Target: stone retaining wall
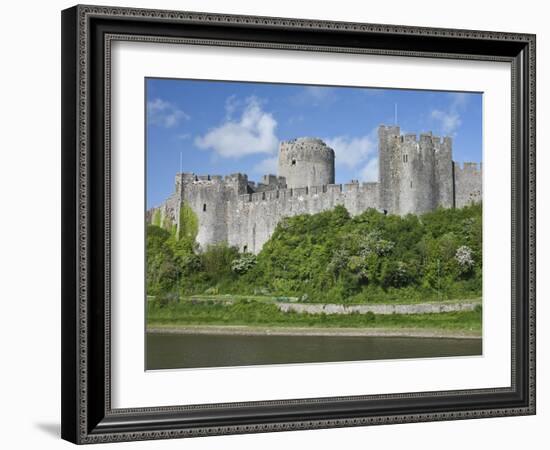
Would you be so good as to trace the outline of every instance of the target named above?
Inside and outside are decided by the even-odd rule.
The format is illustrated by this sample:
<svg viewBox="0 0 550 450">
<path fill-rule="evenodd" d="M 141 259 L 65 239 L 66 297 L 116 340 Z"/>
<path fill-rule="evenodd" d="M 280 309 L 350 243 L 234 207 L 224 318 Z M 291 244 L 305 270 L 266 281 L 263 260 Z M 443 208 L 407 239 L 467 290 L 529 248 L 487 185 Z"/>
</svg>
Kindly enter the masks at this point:
<svg viewBox="0 0 550 450">
<path fill-rule="evenodd" d="M 481 302 L 462 302 L 460 303 L 427 303 L 395 305 L 383 304 L 360 305 L 322 304 L 284 303 L 278 303 L 277 306 L 283 312 L 292 312 L 312 314 L 350 314 L 354 313 L 365 314 L 369 312 L 382 315 L 397 314 L 413 314 L 438 313 L 460 311 L 473 311 L 477 305 L 481 305 Z"/>
</svg>

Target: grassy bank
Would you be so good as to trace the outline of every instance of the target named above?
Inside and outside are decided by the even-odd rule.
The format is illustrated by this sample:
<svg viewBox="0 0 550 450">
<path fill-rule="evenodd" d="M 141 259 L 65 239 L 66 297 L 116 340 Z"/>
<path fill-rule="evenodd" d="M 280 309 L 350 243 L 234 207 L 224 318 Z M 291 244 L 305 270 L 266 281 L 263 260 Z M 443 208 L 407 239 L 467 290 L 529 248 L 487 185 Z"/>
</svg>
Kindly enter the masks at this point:
<svg viewBox="0 0 550 450">
<path fill-rule="evenodd" d="M 481 332 L 481 308 L 475 310 L 434 314 L 408 314 L 376 315 L 372 313 L 360 314 L 337 315 L 288 313 L 281 312 L 274 303 L 264 302 L 253 300 L 238 300 L 232 303 L 225 304 L 214 301 L 203 300 L 195 302 L 175 302 L 165 305 L 160 305 L 155 302 L 148 302 L 147 313 L 147 327 L 162 326 L 208 325 L 232 325 L 278 327 L 357 328 L 372 328 L 401 329 L 406 328 Z"/>
</svg>

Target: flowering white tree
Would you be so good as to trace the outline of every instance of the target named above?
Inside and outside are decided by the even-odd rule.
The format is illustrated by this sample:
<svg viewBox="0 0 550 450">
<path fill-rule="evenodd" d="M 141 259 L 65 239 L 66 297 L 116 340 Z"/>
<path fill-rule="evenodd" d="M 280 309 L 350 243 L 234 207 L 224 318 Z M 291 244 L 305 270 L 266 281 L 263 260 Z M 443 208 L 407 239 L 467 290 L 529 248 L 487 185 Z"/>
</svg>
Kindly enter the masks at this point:
<svg viewBox="0 0 550 450">
<path fill-rule="evenodd" d="M 474 265 L 474 261 L 471 248 L 467 246 L 461 246 L 456 250 L 455 258 L 462 273 L 468 272 Z"/>
</svg>

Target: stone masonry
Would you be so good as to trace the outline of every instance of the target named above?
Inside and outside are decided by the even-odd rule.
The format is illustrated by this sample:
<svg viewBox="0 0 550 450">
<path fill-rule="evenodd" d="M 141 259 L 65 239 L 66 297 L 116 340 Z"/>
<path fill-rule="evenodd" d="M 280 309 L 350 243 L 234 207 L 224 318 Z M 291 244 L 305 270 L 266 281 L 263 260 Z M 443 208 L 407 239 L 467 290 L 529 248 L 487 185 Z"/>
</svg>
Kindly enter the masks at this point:
<svg viewBox="0 0 550 450">
<path fill-rule="evenodd" d="M 452 160 L 452 141 L 450 137 L 439 138 L 428 132 L 419 136 L 409 134 L 402 136 L 398 126 L 380 126 L 378 131 L 379 143 L 379 181 L 363 183 L 353 180 L 346 184 L 335 184 L 335 152 L 320 139 L 304 137 L 280 143 L 277 175 L 265 175 L 260 183 L 249 181 L 246 174 L 234 174 L 226 176 L 177 173 L 175 179 L 175 190 L 162 205 L 147 211 L 147 221 L 151 222 L 155 212 L 160 211 L 161 222 L 167 220 L 178 225 L 179 211 L 182 204 L 188 205 L 198 217 L 199 225 L 197 240 L 201 248 L 217 243 L 226 242 L 244 252 L 258 253 L 282 218 L 303 214 L 315 214 L 343 204 L 351 215 L 358 215 L 371 207 L 388 214 L 420 214 L 440 207 L 451 208 L 482 202 L 482 164 L 464 163 L 463 167 Z"/>
</svg>

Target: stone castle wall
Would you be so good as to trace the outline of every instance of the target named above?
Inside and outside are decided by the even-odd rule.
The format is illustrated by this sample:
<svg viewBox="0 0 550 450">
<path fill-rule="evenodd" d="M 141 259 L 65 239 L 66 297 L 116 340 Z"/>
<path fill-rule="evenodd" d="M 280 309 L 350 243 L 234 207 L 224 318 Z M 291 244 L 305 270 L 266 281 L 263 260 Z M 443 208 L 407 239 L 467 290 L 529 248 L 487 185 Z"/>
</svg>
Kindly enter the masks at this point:
<svg viewBox="0 0 550 450">
<path fill-rule="evenodd" d="M 199 230 L 196 240 L 202 248 L 213 243 L 226 242 L 242 251 L 258 253 L 269 238 L 282 218 L 303 214 L 314 214 L 332 209 L 338 205 L 344 205 L 351 215 L 359 214 L 370 208 L 376 208 L 378 204 L 378 183 L 365 183 L 333 184 L 309 187 L 276 189 L 268 191 L 248 193 L 246 175 L 237 174 L 223 179 L 219 177 L 199 177 L 194 181 L 175 184 L 179 192 L 172 194 L 166 202 L 158 208 L 164 221 L 177 224 L 179 213 L 179 205 L 183 203 L 189 206 L 197 216 L 199 223 Z M 180 174 L 177 178 L 181 179 L 193 174 Z M 152 213 L 148 213 L 149 221 L 152 222 Z"/>
<path fill-rule="evenodd" d="M 459 207 L 482 201 L 482 178 L 481 165 L 466 162 L 463 167 L 452 161 L 452 140 L 447 137 L 441 139 L 428 133 L 418 136 L 410 134 L 401 135 L 399 127 L 381 126 L 379 130 L 379 183 L 362 183 L 334 184 L 334 152 L 319 139 L 301 138 L 281 143 L 279 154 L 279 176 L 267 175 L 258 183 L 250 182 L 244 173 L 225 176 L 199 176 L 189 173 L 176 174 L 174 193 L 159 207 L 147 212 L 147 220 L 151 223 L 155 210 L 159 210 L 164 221 L 178 225 L 180 205 L 187 204 L 197 216 L 199 223 L 197 241 L 202 249 L 213 243 L 226 242 L 242 251 L 258 253 L 273 233 L 277 225 L 283 218 L 303 214 L 315 214 L 343 204 L 352 216 L 359 214 L 371 207 L 392 214 L 424 213 L 439 207 Z"/>
<path fill-rule="evenodd" d="M 359 214 L 369 208 L 376 208 L 378 204 L 378 183 L 351 183 L 349 184 L 332 184 L 320 186 L 284 189 L 266 192 L 241 195 L 236 203 L 232 204 L 227 216 L 228 230 L 227 240 L 230 245 L 235 245 L 242 251 L 258 253 L 264 244 L 271 236 L 282 218 L 303 214 L 314 214 L 332 209 L 338 205 L 343 205 L 353 215 Z"/>
<path fill-rule="evenodd" d="M 454 175 L 454 184 L 455 198 L 454 207 L 461 208 L 472 203 L 478 203 L 482 201 L 482 164 L 474 163 L 464 163 L 462 168 L 459 163 L 453 163 Z"/>
</svg>

